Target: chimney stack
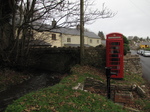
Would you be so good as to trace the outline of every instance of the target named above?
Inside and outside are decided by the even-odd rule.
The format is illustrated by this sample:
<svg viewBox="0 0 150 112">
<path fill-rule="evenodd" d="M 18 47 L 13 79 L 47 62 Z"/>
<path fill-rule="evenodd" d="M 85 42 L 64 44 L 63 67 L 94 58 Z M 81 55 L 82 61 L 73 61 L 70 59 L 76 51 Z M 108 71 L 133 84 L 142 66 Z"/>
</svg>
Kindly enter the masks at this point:
<svg viewBox="0 0 150 112">
<path fill-rule="evenodd" d="M 56 27 L 56 23 L 55 19 L 53 19 L 52 24 L 52 28 L 55 28 Z"/>
</svg>

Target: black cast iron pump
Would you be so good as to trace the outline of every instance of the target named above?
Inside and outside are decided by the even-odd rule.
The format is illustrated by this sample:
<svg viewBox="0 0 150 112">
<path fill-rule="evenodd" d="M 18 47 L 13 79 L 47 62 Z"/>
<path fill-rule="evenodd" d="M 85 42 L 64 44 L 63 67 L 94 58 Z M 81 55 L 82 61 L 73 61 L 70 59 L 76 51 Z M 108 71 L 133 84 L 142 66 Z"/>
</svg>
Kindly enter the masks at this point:
<svg viewBox="0 0 150 112">
<path fill-rule="evenodd" d="M 110 83 L 111 75 L 118 75 L 114 72 L 111 72 L 111 67 L 105 67 L 106 71 L 107 85 L 107 98 L 110 99 L 111 98 L 111 94 Z"/>
</svg>

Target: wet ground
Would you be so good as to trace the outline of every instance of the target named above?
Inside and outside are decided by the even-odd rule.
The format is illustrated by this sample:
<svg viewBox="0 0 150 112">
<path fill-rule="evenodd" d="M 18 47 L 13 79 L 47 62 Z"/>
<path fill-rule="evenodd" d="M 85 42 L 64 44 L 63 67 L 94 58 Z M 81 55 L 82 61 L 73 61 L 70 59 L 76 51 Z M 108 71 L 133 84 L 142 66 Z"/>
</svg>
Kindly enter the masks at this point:
<svg viewBox="0 0 150 112">
<path fill-rule="evenodd" d="M 60 81 L 59 74 L 55 74 L 51 75 L 52 74 L 47 74 L 41 73 L 43 74 L 39 75 L 33 77 L 27 81 L 23 82 L 22 84 L 16 85 L 11 87 L 5 91 L 0 92 L 0 112 L 3 112 L 7 106 L 8 105 L 12 103 L 13 101 L 14 100 L 15 100 L 24 95 L 30 92 L 40 90 L 38 89 L 44 88 L 49 86 L 53 86 L 54 85 Z"/>
</svg>

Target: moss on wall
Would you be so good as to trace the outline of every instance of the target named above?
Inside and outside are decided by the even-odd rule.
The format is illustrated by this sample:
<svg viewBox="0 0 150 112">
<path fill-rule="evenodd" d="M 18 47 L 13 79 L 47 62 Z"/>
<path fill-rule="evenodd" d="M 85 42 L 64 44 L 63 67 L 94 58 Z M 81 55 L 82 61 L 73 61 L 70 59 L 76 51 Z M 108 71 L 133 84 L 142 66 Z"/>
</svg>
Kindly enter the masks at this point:
<svg viewBox="0 0 150 112">
<path fill-rule="evenodd" d="M 31 51 L 30 58 L 28 60 L 28 65 L 29 67 L 37 69 L 42 70 L 53 72 L 57 72 L 61 73 L 68 72 L 73 65 L 79 64 L 80 56 L 80 48 L 46 48 L 39 49 L 39 48 L 37 49 L 32 49 Z M 90 48 L 85 48 L 84 64 L 100 68 L 100 69 L 105 67 L 105 49 L 101 47 L 88 47 Z"/>
</svg>

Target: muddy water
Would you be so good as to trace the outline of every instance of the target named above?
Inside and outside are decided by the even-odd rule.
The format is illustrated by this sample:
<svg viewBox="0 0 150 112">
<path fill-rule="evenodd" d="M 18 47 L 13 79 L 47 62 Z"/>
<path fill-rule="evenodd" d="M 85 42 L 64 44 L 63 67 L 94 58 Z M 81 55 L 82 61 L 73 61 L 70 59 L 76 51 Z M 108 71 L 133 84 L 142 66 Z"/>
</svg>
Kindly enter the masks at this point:
<svg viewBox="0 0 150 112">
<path fill-rule="evenodd" d="M 13 101 L 14 100 L 15 100 L 24 95 L 30 92 L 40 90 L 38 89 L 44 88 L 49 86 L 53 86 L 54 85 L 60 81 L 60 77 L 59 79 L 58 75 L 40 74 L 42 75 L 35 76 L 33 77 L 29 80 L 21 84 L 14 86 L 11 87 L 5 91 L 0 92 L 0 112 L 4 111 L 7 106 L 8 105 L 12 103 Z"/>
</svg>

